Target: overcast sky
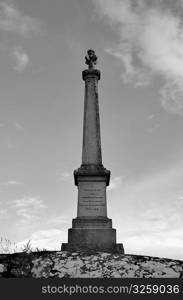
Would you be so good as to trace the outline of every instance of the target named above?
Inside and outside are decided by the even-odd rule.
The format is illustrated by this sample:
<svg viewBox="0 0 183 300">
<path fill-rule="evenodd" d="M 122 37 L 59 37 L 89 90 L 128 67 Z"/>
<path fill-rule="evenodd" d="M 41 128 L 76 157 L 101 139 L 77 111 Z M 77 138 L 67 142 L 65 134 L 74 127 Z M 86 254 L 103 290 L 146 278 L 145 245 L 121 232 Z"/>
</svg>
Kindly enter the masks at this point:
<svg viewBox="0 0 183 300">
<path fill-rule="evenodd" d="M 0 236 L 5 237 L 16 243 L 21 243 L 31 239 L 33 246 L 50 249 L 60 249 L 61 242 L 67 242 L 67 230 L 71 225 L 71 220 L 76 217 L 77 207 L 77 189 L 74 185 L 73 170 L 79 167 L 81 162 L 82 128 L 84 96 L 84 85 L 80 73 L 85 68 L 84 57 L 88 48 L 94 48 L 98 57 L 98 67 L 101 71 L 101 79 L 99 83 L 99 97 L 103 163 L 105 167 L 111 171 L 111 182 L 107 192 L 108 216 L 113 219 L 113 225 L 117 230 L 118 242 L 123 243 L 126 253 L 133 253 L 164 257 L 183 259 L 183 0 L 177 0 L 56 0 L 14 0 L 0 2 L 0 192 Z"/>
</svg>

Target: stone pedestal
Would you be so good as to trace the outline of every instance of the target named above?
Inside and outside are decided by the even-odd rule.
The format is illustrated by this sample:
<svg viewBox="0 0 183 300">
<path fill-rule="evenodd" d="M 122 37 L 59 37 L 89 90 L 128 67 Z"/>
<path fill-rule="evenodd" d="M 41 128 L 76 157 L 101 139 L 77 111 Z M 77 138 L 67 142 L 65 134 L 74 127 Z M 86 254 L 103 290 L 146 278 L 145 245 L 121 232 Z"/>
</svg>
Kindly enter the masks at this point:
<svg viewBox="0 0 183 300">
<path fill-rule="evenodd" d="M 83 251 L 88 250 L 114 252 L 124 253 L 123 244 L 116 244 L 116 230 L 112 228 L 112 220 L 107 217 L 106 188 L 109 184 L 110 178 L 110 171 L 104 168 L 102 164 L 101 142 L 100 131 L 99 105 L 98 100 L 98 81 L 100 78 L 100 71 L 92 68 L 90 63 L 90 68 L 83 71 L 82 76 L 85 83 L 85 97 L 84 110 L 83 133 L 82 162 L 81 167 L 74 171 L 74 176 L 75 184 L 78 188 L 77 218 L 73 219 L 72 226 L 68 231 L 68 243 L 62 244 L 62 251 Z"/>
<path fill-rule="evenodd" d="M 85 218 L 79 218 L 73 219 L 72 228 L 69 229 L 68 234 L 68 243 L 62 244 L 62 251 L 95 251 L 124 253 L 123 244 L 116 244 L 116 230 L 112 228 L 112 220 L 107 218 L 103 218 L 97 217 L 99 218 L 93 218 L 89 219 L 89 218 L 83 219 Z"/>
<path fill-rule="evenodd" d="M 74 172 L 75 183 L 78 187 L 78 203 L 77 218 L 73 219 L 72 223 L 72 227 L 68 231 L 68 243 L 62 244 L 62 251 L 87 251 L 91 250 L 95 251 L 114 252 L 124 253 L 123 244 L 116 244 L 116 230 L 112 228 L 112 220 L 107 217 L 106 189 L 106 185 L 108 185 L 110 176 L 110 172 L 104 168 L 92 169 L 91 166 L 88 170 L 87 167 L 82 167 Z"/>
</svg>

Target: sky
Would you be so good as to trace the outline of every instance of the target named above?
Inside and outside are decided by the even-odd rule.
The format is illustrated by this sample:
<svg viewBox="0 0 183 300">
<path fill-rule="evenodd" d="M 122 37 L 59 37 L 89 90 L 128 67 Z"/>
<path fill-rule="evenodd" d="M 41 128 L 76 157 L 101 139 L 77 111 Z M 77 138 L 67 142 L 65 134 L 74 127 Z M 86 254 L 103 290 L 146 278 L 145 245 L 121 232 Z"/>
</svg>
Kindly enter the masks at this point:
<svg viewBox="0 0 183 300">
<path fill-rule="evenodd" d="M 0 165 L 0 236 L 22 246 L 30 239 L 33 247 L 52 249 L 60 249 L 61 243 L 67 241 L 67 231 L 77 212 L 77 188 L 74 184 L 73 171 L 81 165 L 82 128 L 84 97 L 84 84 L 81 73 L 87 67 L 84 62 L 87 49 L 94 48 L 99 59 L 97 67 L 101 72 L 101 79 L 99 83 L 99 98 L 103 165 L 111 171 L 111 181 L 107 191 L 108 216 L 113 219 L 113 227 L 117 229 L 117 242 L 123 243 L 126 253 L 183 259 L 183 58 L 183 0 L 177 0 L 51 0 L 11 0 L 0 2 Z"/>
</svg>

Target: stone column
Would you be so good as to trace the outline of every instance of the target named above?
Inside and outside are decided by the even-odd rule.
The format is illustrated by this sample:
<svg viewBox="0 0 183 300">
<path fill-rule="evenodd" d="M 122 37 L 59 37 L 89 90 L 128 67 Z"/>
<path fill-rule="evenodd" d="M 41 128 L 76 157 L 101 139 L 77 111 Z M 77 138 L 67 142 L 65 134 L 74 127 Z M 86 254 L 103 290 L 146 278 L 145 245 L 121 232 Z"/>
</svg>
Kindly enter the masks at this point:
<svg viewBox="0 0 183 300">
<path fill-rule="evenodd" d="M 98 100 L 98 80 L 100 80 L 100 71 L 95 69 L 89 69 L 82 72 L 82 77 L 85 82 L 85 90 L 84 109 L 83 132 L 83 136 L 82 159 L 82 166 L 84 167 L 91 166 L 95 167 L 102 166 L 101 142 L 100 131 L 99 105 Z"/>
<path fill-rule="evenodd" d="M 94 68 L 97 61 L 97 58 L 93 50 L 88 50 L 88 55 L 85 57 L 88 68 L 82 72 L 82 77 L 85 83 L 84 113 L 83 124 L 82 162 L 80 168 L 74 171 L 75 184 L 78 188 L 78 195 L 77 218 L 73 219 L 72 224 L 72 228 L 69 229 L 68 236 L 68 244 L 62 244 L 62 250 L 73 251 L 91 250 L 117 252 L 124 253 L 123 244 L 116 244 L 116 230 L 112 228 L 112 220 L 107 217 L 106 187 L 109 185 L 110 177 L 110 171 L 104 168 L 102 162 L 100 127 L 98 95 L 98 80 L 100 80 L 100 71 Z"/>
</svg>

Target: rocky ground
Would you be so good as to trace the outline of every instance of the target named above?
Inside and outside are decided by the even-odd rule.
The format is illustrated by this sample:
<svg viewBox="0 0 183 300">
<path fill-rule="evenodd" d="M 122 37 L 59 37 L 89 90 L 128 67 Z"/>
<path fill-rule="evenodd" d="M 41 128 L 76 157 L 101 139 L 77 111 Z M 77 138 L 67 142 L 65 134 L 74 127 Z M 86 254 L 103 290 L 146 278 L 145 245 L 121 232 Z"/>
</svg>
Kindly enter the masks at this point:
<svg viewBox="0 0 183 300">
<path fill-rule="evenodd" d="M 183 261 L 161 258 L 145 256 L 113 254 L 100 252 L 96 253 L 75 253 L 47 251 L 43 252 L 20 253 L 8 254 L 0 254 L 0 277 L 22 277 L 45 278 L 57 277 L 62 278 L 66 277 L 75 278 L 135 278 L 139 277 L 150 278 L 150 277 L 157 278 L 183 278 Z"/>
</svg>

